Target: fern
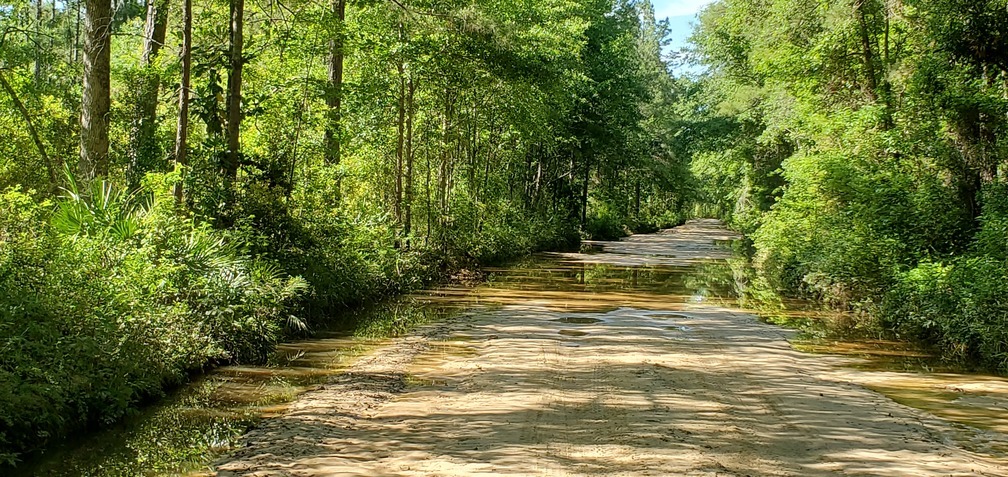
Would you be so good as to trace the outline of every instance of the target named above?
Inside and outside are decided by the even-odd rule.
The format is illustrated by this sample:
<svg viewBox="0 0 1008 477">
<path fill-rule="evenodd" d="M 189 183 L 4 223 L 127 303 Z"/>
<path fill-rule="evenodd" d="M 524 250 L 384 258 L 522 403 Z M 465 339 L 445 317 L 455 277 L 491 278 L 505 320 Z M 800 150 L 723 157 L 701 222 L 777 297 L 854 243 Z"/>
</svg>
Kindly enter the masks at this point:
<svg viewBox="0 0 1008 477">
<path fill-rule="evenodd" d="M 56 210 L 51 219 L 53 227 L 60 232 L 69 235 L 107 237 L 120 241 L 127 240 L 134 236 L 139 229 L 142 218 L 153 209 L 153 195 L 141 189 L 130 192 L 107 181 L 93 181 L 86 192 L 82 191 L 73 174 L 67 172 L 67 187 Z"/>
</svg>

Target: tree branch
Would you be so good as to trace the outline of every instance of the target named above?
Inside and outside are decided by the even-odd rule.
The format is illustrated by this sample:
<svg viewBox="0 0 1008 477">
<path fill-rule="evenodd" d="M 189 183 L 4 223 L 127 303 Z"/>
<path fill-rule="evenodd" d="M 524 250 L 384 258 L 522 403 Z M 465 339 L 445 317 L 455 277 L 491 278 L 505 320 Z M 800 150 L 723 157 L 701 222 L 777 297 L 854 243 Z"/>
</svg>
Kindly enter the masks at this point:
<svg viewBox="0 0 1008 477">
<path fill-rule="evenodd" d="M 27 125 L 28 130 L 31 137 L 36 146 L 49 175 L 50 183 L 50 189 L 55 189 L 57 182 L 57 175 L 39 135 L 32 119 L 29 113 L 4 75 L 2 69 L 0 69 L 0 86 L 11 98 L 15 107 L 22 116 Z"/>
</svg>

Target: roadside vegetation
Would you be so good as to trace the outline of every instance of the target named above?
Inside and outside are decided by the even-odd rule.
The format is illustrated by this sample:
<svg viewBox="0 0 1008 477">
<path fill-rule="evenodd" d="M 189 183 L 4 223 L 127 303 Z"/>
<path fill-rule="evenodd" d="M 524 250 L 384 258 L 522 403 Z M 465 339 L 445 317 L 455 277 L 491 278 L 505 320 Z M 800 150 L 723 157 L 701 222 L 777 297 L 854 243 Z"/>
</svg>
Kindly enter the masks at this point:
<svg viewBox="0 0 1008 477">
<path fill-rule="evenodd" d="M 772 288 L 858 312 L 857 325 L 863 332 L 912 340 L 938 349 L 946 357 L 1008 372 L 1008 184 L 1008 4 L 1003 0 L 717 0 L 701 14 L 691 53 L 707 68 L 704 74 L 680 81 L 683 132 L 702 210 L 725 218 L 752 238 L 756 265 Z"/>
</svg>

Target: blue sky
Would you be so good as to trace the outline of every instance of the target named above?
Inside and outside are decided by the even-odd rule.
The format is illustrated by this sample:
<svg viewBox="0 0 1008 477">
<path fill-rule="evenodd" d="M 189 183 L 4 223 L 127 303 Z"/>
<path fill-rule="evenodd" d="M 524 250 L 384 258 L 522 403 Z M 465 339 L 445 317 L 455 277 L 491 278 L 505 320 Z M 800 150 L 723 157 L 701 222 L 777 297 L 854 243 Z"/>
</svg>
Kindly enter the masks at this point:
<svg viewBox="0 0 1008 477">
<path fill-rule="evenodd" d="M 692 31 L 691 23 L 695 23 L 697 15 L 706 5 L 712 2 L 712 0 L 652 0 L 655 10 L 656 19 L 668 18 L 671 29 L 669 51 L 675 51 L 686 45 L 686 42 Z M 689 71 L 696 71 L 692 68 L 685 68 Z"/>
</svg>

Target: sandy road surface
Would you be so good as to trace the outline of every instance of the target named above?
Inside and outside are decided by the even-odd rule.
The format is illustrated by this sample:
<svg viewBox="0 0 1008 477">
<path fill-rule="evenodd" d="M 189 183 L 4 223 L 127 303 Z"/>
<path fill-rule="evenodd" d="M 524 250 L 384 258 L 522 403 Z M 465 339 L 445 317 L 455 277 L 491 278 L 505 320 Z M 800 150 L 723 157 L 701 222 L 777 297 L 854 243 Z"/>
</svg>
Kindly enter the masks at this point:
<svg viewBox="0 0 1008 477">
<path fill-rule="evenodd" d="M 589 311 L 559 311 L 536 300 L 512 300 L 499 307 L 477 307 L 449 321 L 426 327 L 359 361 L 348 374 L 298 400 L 284 416 L 267 420 L 244 438 L 244 446 L 218 466 L 220 476 L 608 475 L 787 476 L 826 475 L 1008 475 L 1003 462 L 958 448 L 947 438 L 955 431 L 947 423 L 855 384 L 850 371 L 835 367 L 840 358 L 806 355 L 789 348 L 786 331 L 759 322 L 754 316 L 728 309 L 670 301 L 666 310 L 627 306 Z M 701 220 L 662 234 L 639 237 L 607 247 L 607 253 L 581 257 L 596 262 L 678 265 L 725 257 L 712 241 L 731 237 L 716 223 Z"/>
</svg>

